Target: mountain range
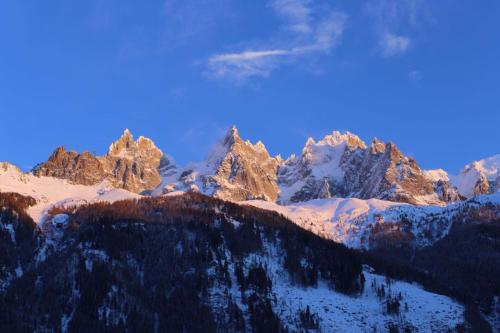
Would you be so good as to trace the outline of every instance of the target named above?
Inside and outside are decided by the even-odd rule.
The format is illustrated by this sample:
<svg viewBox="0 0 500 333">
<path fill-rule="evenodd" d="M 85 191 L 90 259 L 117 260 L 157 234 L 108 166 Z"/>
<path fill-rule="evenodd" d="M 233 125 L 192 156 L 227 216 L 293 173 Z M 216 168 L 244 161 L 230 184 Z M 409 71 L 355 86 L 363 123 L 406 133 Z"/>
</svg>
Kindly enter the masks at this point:
<svg viewBox="0 0 500 333">
<path fill-rule="evenodd" d="M 177 166 L 172 158 L 165 154 L 149 139 L 142 136 L 135 141 L 129 130 L 125 130 L 122 136 L 110 146 L 107 154 L 103 156 L 94 156 L 88 152 L 79 153 L 60 147 L 56 149 L 46 162 L 40 163 L 31 172 L 37 176 L 48 176 L 67 180 L 73 184 L 94 185 L 105 180 L 117 188 L 140 194 L 163 194 L 176 191 L 196 191 L 227 200 L 238 201 L 258 199 L 282 204 L 334 197 L 368 199 L 372 198 L 421 205 L 445 205 L 478 195 L 496 193 L 500 188 L 500 155 L 474 162 L 465 166 L 459 175 L 449 175 L 443 170 L 422 170 L 415 159 L 404 155 L 393 142 L 384 143 L 375 138 L 369 146 L 354 134 L 335 131 L 317 142 L 309 137 L 299 156 L 293 155 L 284 160 L 279 156 L 271 156 L 261 141 L 254 144 L 241 138 L 237 129 L 233 125 L 204 161 L 183 166 Z"/>
<path fill-rule="evenodd" d="M 183 166 L 177 165 L 171 156 L 161 151 L 152 140 L 142 136 L 135 140 L 129 130 L 125 130 L 120 138 L 112 143 L 104 156 L 95 156 L 86 151 L 79 153 L 59 146 L 47 159 L 25 174 L 9 163 L 2 163 L 0 170 L 0 192 L 14 192 L 34 196 L 39 202 L 29 209 L 34 219 L 41 222 L 51 207 L 103 200 L 108 201 L 145 196 L 175 195 L 180 193 L 195 192 L 229 201 L 250 204 L 257 207 L 279 211 L 301 226 L 325 237 L 347 245 L 364 248 L 372 246 L 375 227 L 386 226 L 382 234 L 394 232 L 391 228 L 398 227 L 400 232 L 408 234 L 413 245 L 422 246 L 431 244 L 445 236 L 459 217 L 463 219 L 463 211 L 476 212 L 477 201 L 483 211 L 489 211 L 487 203 L 496 203 L 500 186 L 500 155 L 470 163 L 457 175 L 450 175 L 443 170 L 422 170 L 414 158 L 406 156 L 392 142 L 384 143 L 375 138 L 369 146 L 353 133 L 335 131 L 320 140 L 308 139 L 299 156 L 293 155 L 285 159 L 280 156 L 271 156 L 261 141 L 255 143 L 242 139 L 236 127 L 232 126 L 210 152 L 205 160 Z M 442 217 L 439 223 L 434 222 L 436 214 Z"/>
<path fill-rule="evenodd" d="M 26 173 L 8 162 L 0 163 L 0 309 L 0 331 L 71 332 L 75 331 L 186 332 L 386 332 L 498 332 L 500 328 L 500 246 L 500 155 L 467 164 L 458 175 L 450 175 L 443 170 L 422 170 L 415 159 L 404 155 L 395 144 L 374 139 L 369 145 L 352 133 L 334 132 L 317 141 L 309 137 L 299 156 L 271 156 L 263 143 L 244 140 L 233 125 L 210 152 L 205 160 L 181 166 L 146 137 L 135 139 L 128 129 L 112 144 L 104 156 L 96 156 L 86 151 L 79 153 L 60 146 L 44 161 Z"/>
</svg>

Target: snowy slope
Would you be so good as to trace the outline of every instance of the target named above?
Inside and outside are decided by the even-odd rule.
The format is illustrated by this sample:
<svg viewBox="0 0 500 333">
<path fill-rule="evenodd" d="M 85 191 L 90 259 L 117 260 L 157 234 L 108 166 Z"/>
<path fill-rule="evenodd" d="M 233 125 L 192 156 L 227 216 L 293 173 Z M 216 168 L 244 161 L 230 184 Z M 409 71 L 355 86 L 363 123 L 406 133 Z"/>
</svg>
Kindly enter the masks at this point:
<svg viewBox="0 0 500 333">
<path fill-rule="evenodd" d="M 275 203 L 252 200 L 240 203 L 278 212 L 291 220 L 298 225 L 319 235 L 354 248 L 369 248 L 369 239 L 374 229 L 378 227 L 397 227 L 403 219 L 411 224 L 408 231 L 415 237 L 416 244 L 420 246 L 429 245 L 447 235 L 452 226 L 454 218 L 463 212 L 464 208 L 475 208 L 488 205 L 500 206 L 500 193 L 480 196 L 470 200 L 446 206 L 418 206 L 375 199 L 364 200 L 353 198 L 344 199 L 340 198 L 317 199 L 306 202 L 282 206 Z M 500 211 L 497 207 L 497 217 Z"/>
<path fill-rule="evenodd" d="M 477 183 L 482 179 L 492 182 L 498 181 L 500 174 L 500 154 L 485 159 L 473 162 L 465 166 L 459 175 L 451 177 L 453 183 L 458 189 L 461 194 L 469 198 L 475 195 L 475 188 Z M 500 190 L 497 184 L 497 188 L 492 192 Z"/>
<path fill-rule="evenodd" d="M 268 274 L 272 282 L 272 288 L 271 293 L 273 310 L 291 332 L 302 331 L 297 322 L 298 313 L 309 307 L 311 313 L 319 317 L 319 332 L 386 332 L 391 323 L 399 327 L 401 332 L 406 327 L 412 327 L 414 332 L 446 332 L 453 329 L 464 321 L 463 315 L 464 311 L 463 306 L 447 297 L 425 291 L 419 285 L 399 281 L 389 280 L 385 277 L 373 273 L 369 267 L 365 267 L 363 273 L 366 280 L 363 292 L 358 295 L 346 295 L 332 290 L 324 281 L 320 281 L 316 287 L 303 288 L 291 282 L 288 273 L 284 268 L 284 259 L 285 255 L 281 250 L 270 244 L 266 244 L 264 252 L 259 254 L 252 254 L 244 258 L 244 271 L 257 263 L 267 268 Z M 249 316 L 235 277 L 235 266 L 230 263 L 228 269 L 232 278 L 232 287 L 228 291 L 225 286 L 215 285 L 211 291 L 212 307 L 216 308 L 222 306 L 222 300 L 229 295 L 244 312 L 244 316 Z M 387 313 L 386 301 L 400 296 L 400 315 Z M 381 296 L 377 291 L 383 286 L 385 295 Z"/>
<path fill-rule="evenodd" d="M 435 182 L 440 181 L 450 181 L 448 173 L 445 170 L 441 169 L 436 169 L 434 170 L 425 170 L 423 171 L 425 176 L 429 179 Z"/>
<path fill-rule="evenodd" d="M 66 180 L 50 177 L 37 177 L 30 173 L 23 173 L 18 168 L 11 164 L 7 163 L 0 163 L 0 192 L 15 192 L 24 195 L 31 196 L 37 200 L 37 204 L 29 208 L 28 212 L 35 222 L 41 222 L 46 212 L 54 205 L 73 205 L 95 201 L 108 201 L 112 202 L 118 200 L 139 198 L 139 195 L 123 190 L 115 188 L 105 181 L 93 186 L 77 185 L 70 183 Z"/>
<path fill-rule="evenodd" d="M 276 211 L 290 219 L 300 226 L 321 236 L 349 246 L 357 248 L 361 246 L 359 235 L 364 233 L 367 226 L 375 220 L 375 215 L 385 212 L 391 207 L 402 206 L 403 204 L 380 200 L 376 199 L 364 200 L 353 198 L 346 199 L 338 198 L 312 200 L 307 202 L 281 206 L 275 203 L 259 201 L 248 201 L 243 203 L 266 209 Z"/>
</svg>

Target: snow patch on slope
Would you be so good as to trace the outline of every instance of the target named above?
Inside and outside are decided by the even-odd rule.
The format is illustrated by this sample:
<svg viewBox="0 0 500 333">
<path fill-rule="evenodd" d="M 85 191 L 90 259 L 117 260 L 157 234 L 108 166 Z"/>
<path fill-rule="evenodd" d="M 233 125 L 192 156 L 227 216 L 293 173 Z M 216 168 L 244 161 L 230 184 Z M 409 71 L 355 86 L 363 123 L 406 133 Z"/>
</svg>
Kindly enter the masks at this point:
<svg viewBox="0 0 500 333">
<path fill-rule="evenodd" d="M 329 198 L 327 199 L 318 199 L 300 203 L 283 206 L 271 202 L 255 201 L 247 201 L 242 203 L 269 210 L 275 211 L 285 216 L 301 227 L 323 237 L 327 238 L 354 248 L 358 248 L 362 247 L 362 241 L 359 236 L 363 234 L 368 225 L 375 221 L 377 216 L 385 212 L 391 207 L 408 206 L 407 204 L 403 204 L 375 199 L 364 200 L 353 198 L 344 199 L 340 198 Z"/>
<path fill-rule="evenodd" d="M 284 206 L 274 203 L 254 200 L 239 203 L 278 212 L 301 227 L 323 237 L 345 245 L 352 248 L 369 248 L 369 236 L 376 226 L 391 226 L 403 219 L 410 222 L 410 231 L 414 235 L 417 246 L 424 246 L 429 245 L 447 235 L 452 226 L 453 217 L 461 212 L 464 207 L 478 207 L 484 205 L 500 205 L 500 192 L 492 195 L 482 195 L 466 201 L 446 206 L 418 206 L 409 204 L 386 201 L 375 199 L 364 200 L 353 198 L 344 199 L 340 198 L 319 199 Z"/>
<path fill-rule="evenodd" d="M 424 171 L 424 175 L 429 179 L 435 182 L 440 181 L 446 181 L 446 182 L 450 180 L 449 177 L 448 173 L 445 170 L 441 169 L 437 169 L 433 170 L 426 170 Z"/>
<path fill-rule="evenodd" d="M 37 177 L 30 173 L 23 173 L 16 167 L 7 163 L 0 163 L 0 192 L 15 192 L 24 195 L 33 197 L 37 200 L 37 204 L 29 208 L 27 212 L 33 219 L 37 223 L 41 222 L 50 208 L 56 205 L 63 205 L 68 206 L 100 201 L 107 201 L 112 202 L 127 199 L 140 198 L 140 195 L 112 187 L 106 180 L 99 184 L 91 186 L 71 184 L 67 180 L 50 177 Z"/>
<path fill-rule="evenodd" d="M 449 332 L 464 321 L 463 315 L 464 311 L 463 306 L 447 297 L 425 291 L 420 285 L 399 281 L 389 280 L 383 276 L 373 273 L 369 267 L 365 267 L 363 273 L 366 280 L 364 290 L 358 295 L 346 295 L 332 290 L 325 281 L 321 280 L 316 287 L 302 287 L 292 282 L 288 273 L 284 268 L 284 254 L 281 249 L 265 241 L 263 253 L 254 253 L 247 256 L 243 259 L 243 270 L 247 271 L 254 265 L 261 265 L 266 268 L 268 275 L 272 282 L 271 299 L 273 310 L 287 328 L 292 332 L 298 332 L 302 330 L 298 322 L 299 313 L 309 307 L 311 313 L 319 317 L 320 332 L 386 332 L 391 323 L 401 327 L 410 326 L 422 332 Z M 224 306 L 224 298 L 229 296 L 243 312 L 244 317 L 248 318 L 248 310 L 242 298 L 235 274 L 235 267 L 231 260 L 227 260 L 229 264 L 228 270 L 231 276 L 231 289 L 226 289 L 225 285 L 219 285 L 216 280 L 211 292 L 211 306 L 215 308 Z M 389 294 L 392 298 L 401 296 L 399 315 L 387 314 L 386 298 Z M 378 295 L 375 286 L 385 286 L 385 298 Z M 226 253 L 229 259 L 230 254 Z"/>
</svg>

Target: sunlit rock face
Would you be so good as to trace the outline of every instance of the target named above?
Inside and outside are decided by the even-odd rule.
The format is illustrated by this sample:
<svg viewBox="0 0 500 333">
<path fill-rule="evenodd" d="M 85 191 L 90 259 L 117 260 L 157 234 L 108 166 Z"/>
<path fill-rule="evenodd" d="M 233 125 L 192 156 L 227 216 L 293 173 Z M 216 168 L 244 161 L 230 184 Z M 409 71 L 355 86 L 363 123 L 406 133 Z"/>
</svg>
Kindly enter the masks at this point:
<svg viewBox="0 0 500 333">
<path fill-rule="evenodd" d="M 441 204 L 458 200 L 458 194 L 447 180 L 429 177 L 425 171 L 421 170 L 414 159 L 403 155 L 393 143 L 384 143 L 375 139 L 369 147 L 357 136 L 348 132 L 343 134 L 339 132 L 334 132 L 316 143 L 313 139 L 308 139 L 300 157 L 292 156 L 281 165 L 278 174 L 278 180 L 281 190 L 279 199 L 282 203 L 306 201 L 313 199 L 335 197 L 354 197 L 363 199 L 376 198 L 387 200 L 417 204 Z"/>
<path fill-rule="evenodd" d="M 68 151 L 63 147 L 57 148 L 47 161 L 35 167 L 32 172 L 38 176 L 47 176 L 66 179 L 75 184 L 93 185 L 107 179 L 114 187 L 124 189 L 136 193 L 154 190 L 161 182 L 160 169 L 171 169 L 174 165 L 151 140 L 141 136 L 135 142 L 130 131 L 125 130 L 122 136 L 110 146 L 107 155 L 96 157 L 86 151 L 80 154 L 73 151 Z"/>
<path fill-rule="evenodd" d="M 161 177 L 158 170 L 162 164 L 163 154 L 161 150 L 149 139 L 141 136 L 135 142 L 130 131 L 126 130 L 120 139 L 111 144 L 107 155 L 99 158 L 107 174 L 107 178 L 115 187 L 125 189 L 137 193 L 152 190 L 158 186 L 161 182 Z"/>
<path fill-rule="evenodd" d="M 220 187 L 214 192 L 217 197 L 236 201 L 254 199 L 262 199 L 270 201 L 276 201 L 279 191 L 276 180 L 276 176 L 279 163 L 279 159 L 271 157 L 262 142 L 258 142 L 254 145 L 247 141 L 243 141 L 240 137 L 236 128 L 234 126 L 227 134 L 222 143 L 219 152 L 226 152 L 218 156 L 213 156 L 215 165 L 218 165 L 213 179 Z"/>
<path fill-rule="evenodd" d="M 276 177 L 280 161 L 280 157 L 271 157 L 264 145 L 260 141 L 253 145 L 250 141 L 245 141 L 240 137 L 237 129 L 233 126 L 228 131 L 222 140 L 214 147 L 206 160 L 202 162 L 190 165 L 172 175 L 166 177 L 160 189 L 164 193 L 175 191 L 197 191 L 223 199 L 233 201 L 260 199 L 274 202 L 277 198 L 279 190 Z"/>
<path fill-rule="evenodd" d="M 58 147 L 52 154 L 46 162 L 39 165 L 33 169 L 33 173 L 38 176 L 45 176 L 66 179 L 73 183 L 85 185 L 93 185 L 102 181 L 105 177 L 106 173 L 102 164 L 95 156 L 86 151 L 80 154 L 74 151 L 68 151 L 63 147 Z"/>
<path fill-rule="evenodd" d="M 384 143 L 376 139 L 368 146 L 359 137 L 351 133 L 334 132 L 317 141 L 308 139 L 299 157 L 293 155 L 286 160 L 271 156 L 262 142 L 254 144 L 241 138 L 234 125 L 213 149 L 205 161 L 192 163 L 183 168 L 177 168 L 173 160 L 165 155 L 151 140 L 141 136 L 136 141 L 127 129 L 117 141 L 111 144 L 106 155 L 97 157 L 87 152 L 79 154 L 60 147 L 50 157 L 48 161 L 37 166 L 32 172 L 38 176 L 47 176 L 66 179 L 75 184 L 93 185 L 105 180 L 115 187 L 137 193 L 151 193 L 159 195 L 177 191 L 195 191 L 227 200 L 238 201 L 257 199 L 282 203 L 298 202 L 331 197 L 352 197 L 364 199 L 374 198 L 416 204 L 436 204 L 440 205 L 459 200 L 460 196 L 443 170 L 423 171 L 415 160 L 402 154 L 393 143 Z M 474 169 L 467 174 L 477 173 L 471 190 L 473 194 L 490 193 L 492 188 L 498 186 L 498 181 L 485 176 Z"/>
</svg>

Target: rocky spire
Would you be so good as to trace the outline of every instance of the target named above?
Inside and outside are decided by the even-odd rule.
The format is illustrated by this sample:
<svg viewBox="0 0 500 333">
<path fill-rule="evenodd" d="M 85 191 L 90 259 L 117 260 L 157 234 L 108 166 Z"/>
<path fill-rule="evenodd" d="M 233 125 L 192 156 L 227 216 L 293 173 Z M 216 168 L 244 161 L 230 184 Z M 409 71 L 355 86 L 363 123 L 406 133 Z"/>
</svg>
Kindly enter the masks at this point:
<svg viewBox="0 0 500 333">
<path fill-rule="evenodd" d="M 120 138 L 111 144 L 106 155 L 97 157 L 87 152 L 79 154 L 73 151 L 67 151 L 64 147 L 60 147 L 55 150 L 47 161 L 34 168 L 33 173 L 38 176 L 48 176 L 66 179 L 76 184 L 93 185 L 106 180 L 116 187 L 139 193 L 152 190 L 161 183 L 161 177 L 159 173 L 159 169 L 171 171 L 173 167 L 173 161 L 167 161 L 162 151 L 156 147 L 152 140 L 141 136 L 135 141 L 130 131 L 126 128 Z"/>
<path fill-rule="evenodd" d="M 372 154 L 383 153 L 385 152 L 385 144 L 377 138 L 374 138 L 370 147 L 371 152 Z"/>
<path fill-rule="evenodd" d="M 234 125 L 232 125 L 228 130 L 223 140 L 223 145 L 228 146 L 228 147 L 232 145 L 239 140 L 241 140 L 239 134 L 237 127 Z"/>
<path fill-rule="evenodd" d="M 303 201 L 323 197 L 327 192 L 346 197 L 357 197 L 363 199 L 376 198 L 395 201 L 402 201 L 420 204 L 430 203 L 436 204 L 458 200 L 458 197 L 451 186 L 444 181 L 439 184 L 425 175 L 413 158 L 404 156 L 394 143 L 390 142 L 386 144 L 375 138 L 369 147 L 357 136 L 348 132 L 343 133 L 335 131 L 316 142 L 310 138 L 303 149 L 300 159 L 289 159 L 281 164 L 278 175 L 278 181 L 281 187 L 280 201 L 284 203 L 292 201 Z M 443 196 L 443 188 L 447 190 Z"/>
<path fill-rule="evenodd" d="M 261 199 L 275 201 L 279 190 L 276 181 L 276 172 L 281 159 L 271 157 L 264 144 L 260 141 L 254 144 L 241 138 L 237 128 L 232 126 L 217 145 L 213 148 L 206 161 L 201 163 L 190 166 L 180 172 L 178 179 L 172 183 L 164 184 L 163 189 L 167 191 L 180 190 L 195 190 L 227 200 L 236 201 L 255 199 Z"/>
<path fill-rule="evenodd" d="M 146 191 L 151 191 L 157 187 L 161 182 L 161 176 L 159 173 L 159 168 L 165 165 L 163 152 L 155 145 L 153 141 L 142 136 L 135 141 L 130 131 L 126 128 L 122 135 L 118 140 L 111 144 L 107 155 L 100 158 L 103 165 L 109 175 L 107 179 L 112 182 L 115 187 L 122 188 L 136 193 L 140 193 Z"/>
<path fill-rule="evenodd" d="M 124 151 L 128 151 L 132 149 L 136 149 L 137 144 L 134 140 L 133 136 L 129 130 L 130 129 L 125 129 L 123 133 L 120 138 L 111 144 L 108 150 L 108 156 L 122 156 L 123 158 L 123 153 Z"/>
</svg>

